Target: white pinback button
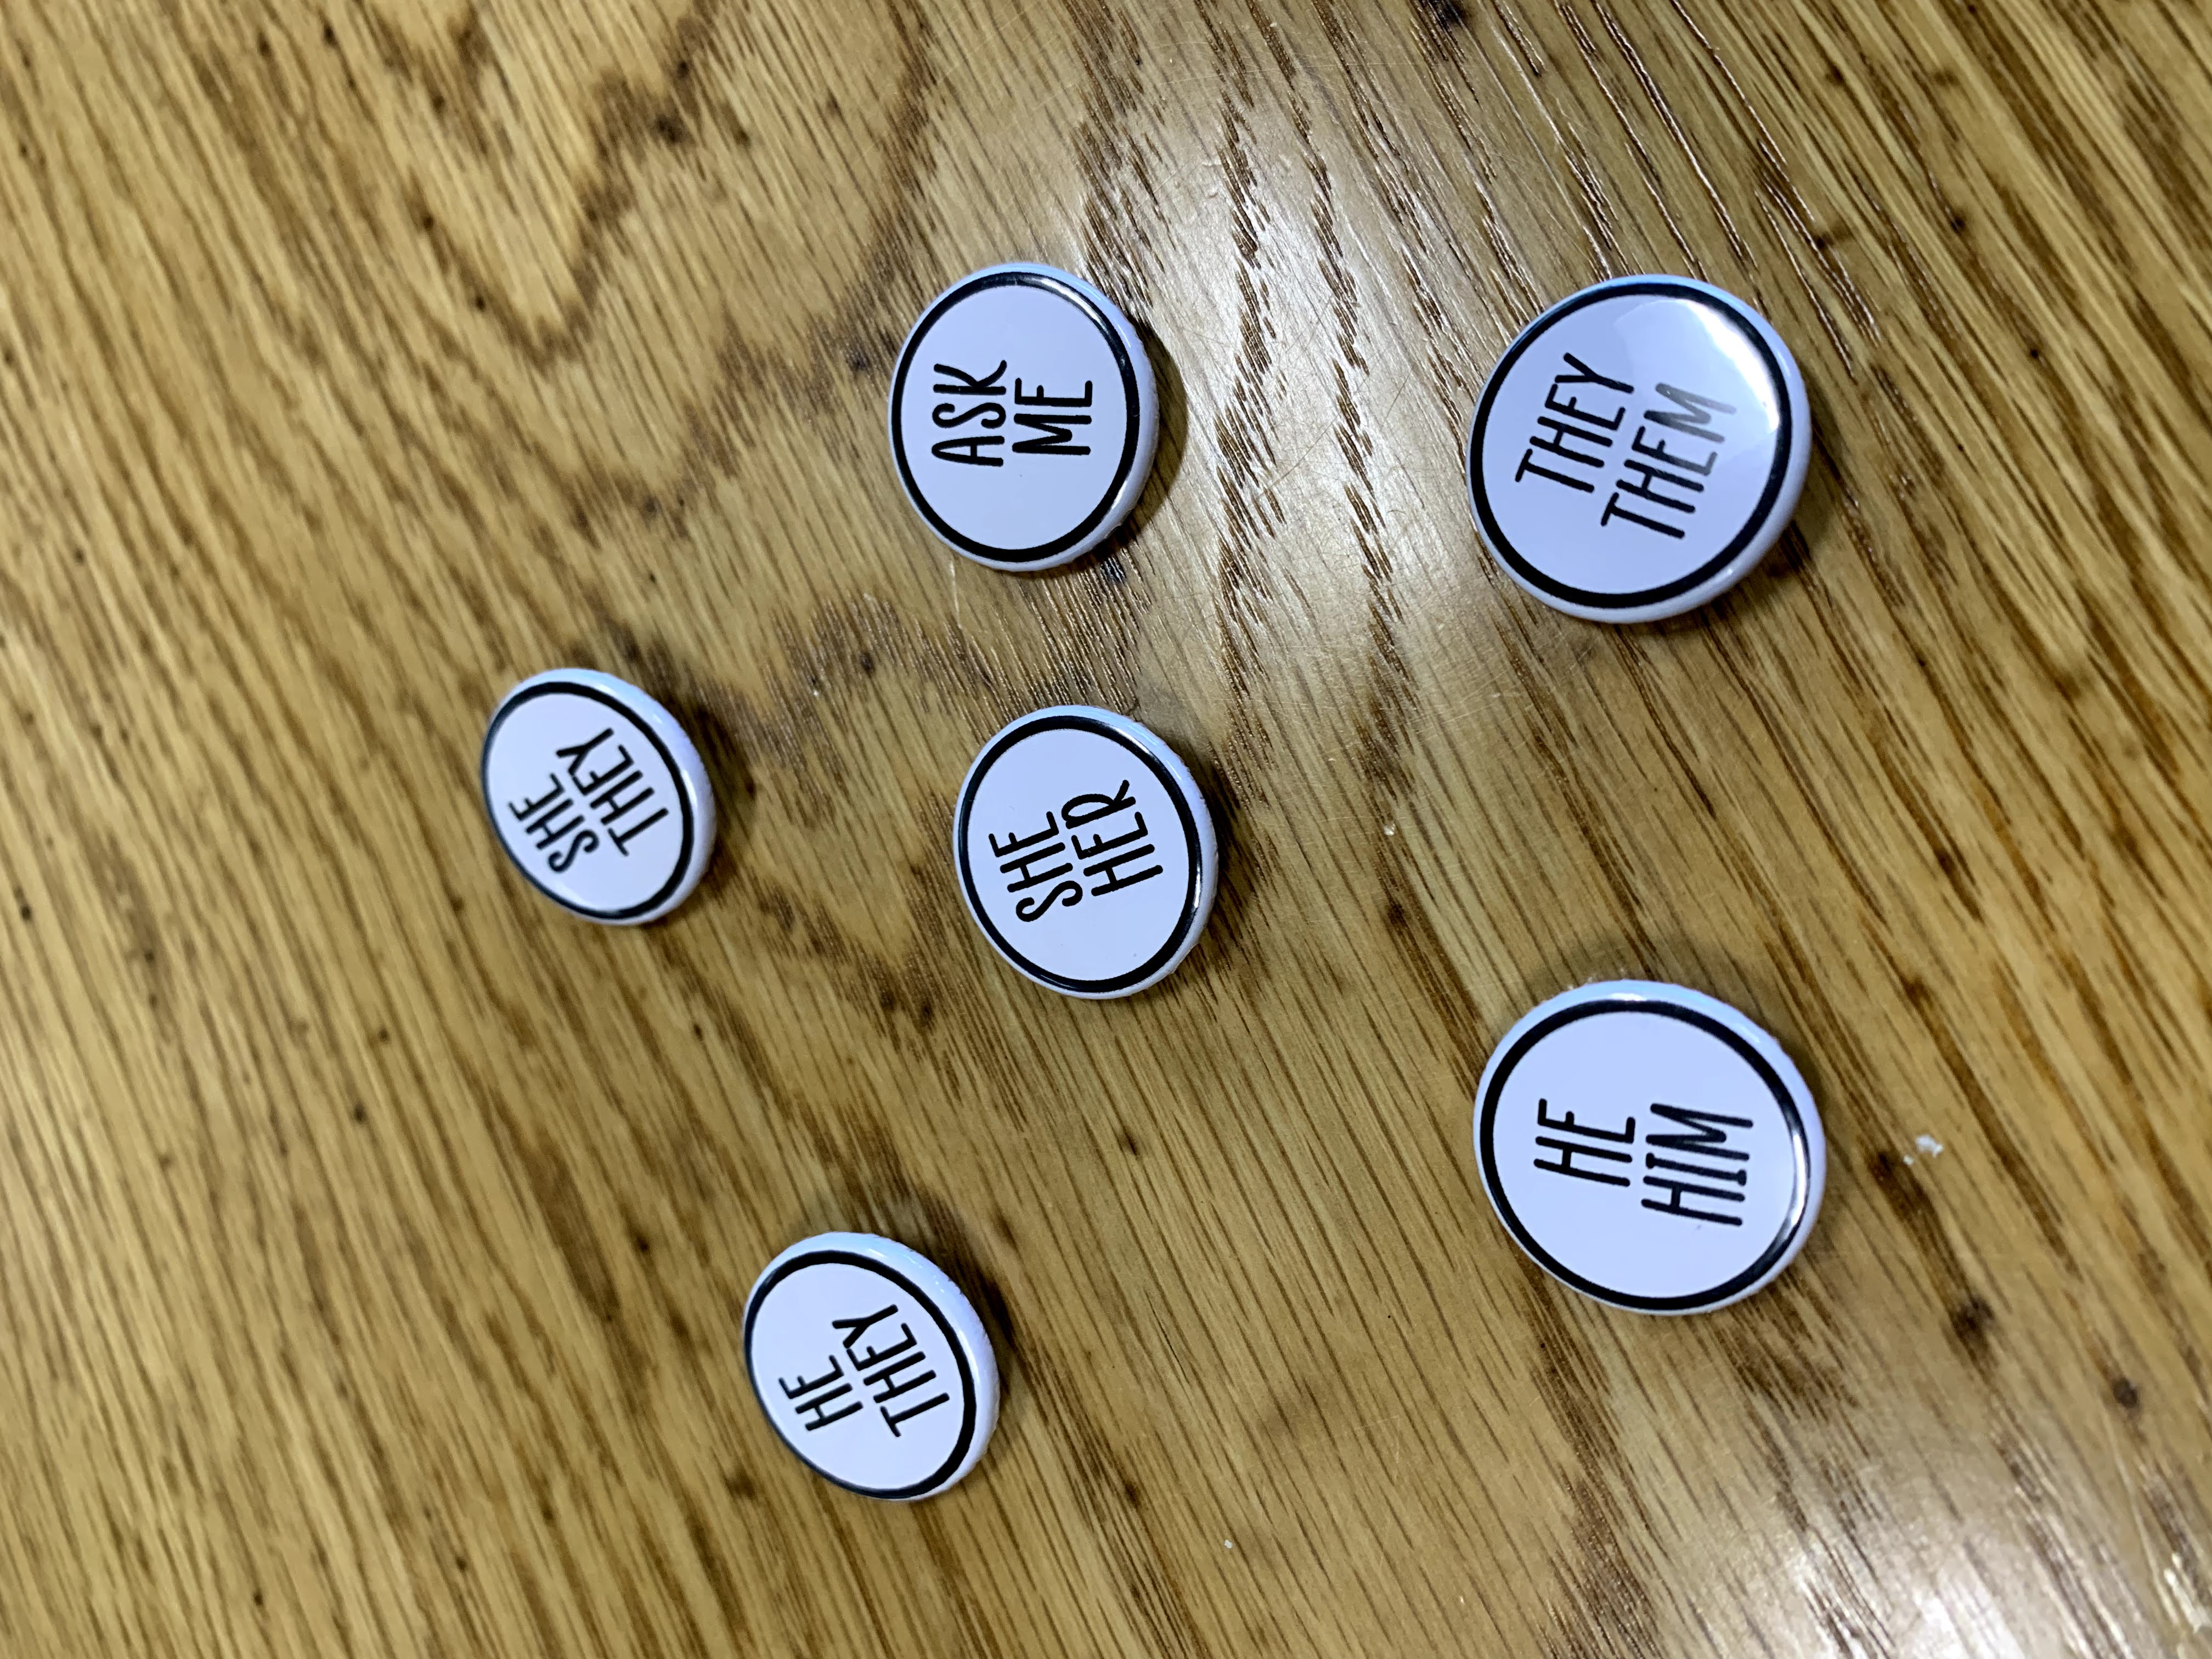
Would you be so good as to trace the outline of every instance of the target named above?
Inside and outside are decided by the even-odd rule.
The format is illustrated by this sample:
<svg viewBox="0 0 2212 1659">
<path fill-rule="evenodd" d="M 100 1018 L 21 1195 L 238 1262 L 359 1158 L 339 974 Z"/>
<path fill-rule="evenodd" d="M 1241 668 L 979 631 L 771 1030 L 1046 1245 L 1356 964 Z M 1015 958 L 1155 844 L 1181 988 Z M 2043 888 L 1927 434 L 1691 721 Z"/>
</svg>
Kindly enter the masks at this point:
<svg viewBox="0 0 2212 1659">
<path fill-rule="evenodd" d="M 904 1245 L 870 1235 L 832 1232 L 805 1240 L 780 1254 L 760 1276 L 747 1299 L 743 1340 L 749 1374 L 762 1408 L 785 1443 L 819 1474 L 855 1492 L 884 1499 L 914 1500 L 939 1493 L 959 1480 L 979 1460 L 996 1424 L 999 1377 L 988 1336 L 966 1296 L 939 1267 Z"/>
<path fill-rule="evenodd" d="M 483 739 L 479 773 L 485 809 L 507 857 L 539 891 L 576 915 L 605 923 L 641 924 L 666 915 L 696 888 L 709 856 L 716 823 L 711 785 L 696 749 L 672 715 L 646 693 L 615 678 L 589 670 L 562 669 L 532 677 L 509 691 L 495 711 Z"/>
<path fill-rule="evenodd" d="M 1188 766 L 1161 739 L 1134 720 L 1095 708 L 1068 706 L 1042 709 L 1008 724 L 983 747 L 963 782 L 954 818 L 954 852 L 963 896 L 977 926 L 1007 963 L 1036 982 L 1073 996 L 1100 999 L 1133 994 L 1166 977 L 1189 952 L 1211 910 L 1218 884 L 1218 846 L 1209 810 Z"/>
<path fill-rule="evenodd" d="M 1479 1086 L 1474 1133 L 1485 1186 L 1499 1218 L 1523 1249 L 1555 1278 L 1596 1298 L 1626 1310 L 1675 1314 L 1714 1310 L 1752 1294 L 1779 1274 L 1803 1244 L 1819 1208 L 1825 1179 L 1825 1142 L 1819 1115 L 1803 1081 L 1778 1042 L 1735 1009 L 1696 991 L 1656 982 L 1615 981 L 1589 986 L 1545 1001 L 1513 1026 L 1490 1060 Z"/>
<path fill-rule="evenodd" d="M 1073 561 L 1105 539 L 1138 501 L 1152 465 L 1158 436 L 1158 399 L 1152 371 L 1140 339 L 1120 310 L 1096 289 L 1067 273 L 1037 264 L 1003 264 L 975 272 L 939 295 L 911 331 L 897 360 L 888 405 L 890 447 L 902 484 L 913 506 L 939 538 L 979 562 L 1006 570 L 1037 570 Z"/>
<path fill-rule="evenodd" d="M 1514 580 L 1547 605 L 1586 619 L 1633 623 L 1673 616 L 1710 601 L 1746 575 L 1783 532 L 1802 494 L 1810 452 L 1810 416 L 1802 375 L 1788 348 L 1765 319 L 1724 291 L 1679 277 L 1636 276 L 1599 283 L 1551 307 L 1521 332 L 1489 376 L 1472 422 L 1466 459 L 1472 507 L 1484 540 Z"/>
</svg>

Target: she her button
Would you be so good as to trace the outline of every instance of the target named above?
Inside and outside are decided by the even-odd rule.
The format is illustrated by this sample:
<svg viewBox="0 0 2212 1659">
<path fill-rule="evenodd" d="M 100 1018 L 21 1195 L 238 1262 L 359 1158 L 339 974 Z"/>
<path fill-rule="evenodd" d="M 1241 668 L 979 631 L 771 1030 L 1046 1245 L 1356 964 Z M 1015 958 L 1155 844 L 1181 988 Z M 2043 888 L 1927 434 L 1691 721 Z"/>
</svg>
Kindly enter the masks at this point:
<svg viewBox="0 0 2212 1659">
<path fill-rule="evenodd" d="M 1618 981 L 1587 986 L 1546 1001 L 1516 1024 L 1491 1058 L 1479 1086 L 1474 1135 L 1486 1189 L 1499 1218 L 1524 1250 L 1553 1277 L 1603 1302 L 1641 1312 L 1680 1314 L 1717 1309 L 1750 1295 L 1777 1277 L 1802 1248 L 1819 1208 L 1825 1181 L 1825 1142 L 1818 1112 L 1802 1078 L 1776 1040 L 1735 1009 L 1696 991 L 1657 982 Z"/>
<path fill-rule="evenodd" d="M 1068 706 L 1042 709 L 1007 725 L 984 746 L 963 782 L 955 814 L 954 851 L 963 898 L 977 926 L 1007 963 L 1036 982 L 1076 997 L 1101 999 L 1134 994 L 1170 974 L 1193 947 L 1213 904 L 1218 882 L 1218 845 L 1209 810 L 1188 766 L 1164 742 L 1135 721 L 1097 708 Z"/>
<path fill-rule="evenodd" d="M 1103 541 L 1136 504 L 1152 465 L 1159 428 L 1155 378 L 1141 341 L 1122 313 L 1099 291 L 1074 276 L 1043 265 L 1010 264 L 979 270 L 939 295 L 911 331 L 898 357 L 888 404 L 890 446 L 904 491 L 931 530 L 958 551 L 995 569 L 1037 570 L 1071 562 Z"/>
<path fill-rule="evenodd" d="M 697 750 L 668 710 L 635 687 L 589 669 L 560 669 L 528 678 L 505 695 L 489 724 L 481 754 L 480 777 L 484 806 L 507 856 L 539 891 L 578 915 L 607 924 L 649 922 L 673 910 L 698 884 L 714 837 L 715 811 L 711 785 Z"/>
<path fill-rule="evenodd" d="M 941 1492 L 962 1479 L 978 1462 L 996 1424 L 999 1377 L 988 1333 L 958 1285 L 927 1258 L 899 1243 L 867 1234 L 830 1233 L 805 1240 L 779 1254 L 761 1275 L 749 1296 L 743 1324 L 748 1374 L 761 1406 L 778 1435 L 814 1472 L 849 1490 L 877 1498 L 914 1501 Z"/>
<path fill-rule="evenodd" d="M 1635 276 L 1603 283 L 1571 296 L 1538 317 L 1512 343 L 1486 382 L 1471 426 L 1466 463 L 1473 509 L 1485 542 L 1513 580 L 1540 600 L 1581 618 L 1621 623 L 1655 621 L 1706 604 L 1744 577 L 1782 534 L 1800 498 L 1810 453 L 1810 416 L 1802 377 L 1788 348 L 1766 320 L 1735 298 L 1704 283 L 1668 276 Z"/>
</svg>

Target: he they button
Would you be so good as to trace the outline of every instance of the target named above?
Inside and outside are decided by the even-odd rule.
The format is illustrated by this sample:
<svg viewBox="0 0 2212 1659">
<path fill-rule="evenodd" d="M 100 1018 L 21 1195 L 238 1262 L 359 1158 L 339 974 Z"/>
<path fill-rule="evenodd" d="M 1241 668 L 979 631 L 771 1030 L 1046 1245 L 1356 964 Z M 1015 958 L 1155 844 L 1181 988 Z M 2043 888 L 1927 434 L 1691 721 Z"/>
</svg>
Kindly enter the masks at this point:
<svg viewBox="0 0 2212 1659">
<path fill-rule="evenodd" d="M 763 1271 L 747 1298 L 743 1340 L 748 1372 L 760 1405 L 779 1437 L 817 1474 L 865 1497 L 911 1501 L 943 1492 L 977 1463 L 995 1425 L 1000 1395 L 998 1371 L 988 1335 L 969 1301 L 949 1276 L 921 1254 L 889 1239 L 858 1233 L 829 1233 L 805 1240 L 783 1251 Z"/>
</svg>

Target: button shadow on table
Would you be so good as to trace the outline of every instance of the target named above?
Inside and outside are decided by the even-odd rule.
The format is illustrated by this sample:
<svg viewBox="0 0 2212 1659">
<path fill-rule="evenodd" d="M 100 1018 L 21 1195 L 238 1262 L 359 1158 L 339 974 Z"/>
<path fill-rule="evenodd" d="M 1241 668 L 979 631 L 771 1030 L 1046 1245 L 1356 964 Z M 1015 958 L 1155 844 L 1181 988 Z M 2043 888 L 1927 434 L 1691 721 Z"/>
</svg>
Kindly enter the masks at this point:
<svg viewBox="0 0 2212 1659">
<path fill-rule="evenodd" d="M 665 644 L 641 640 L 627 628 L 617 624 L 596 642 L 578 641 L 566 654 L 580 666 L 599 667 L 637 686 L 667 709 L 697 747 L 714 792 L 716 818 L 715 842 L 698 890 L 689 902 L 696 903 L 721 893 L 753 829 L 756 787 L 742 747 L 720 710 L 735 704 L 735 694 L 683 665 Z"/>
<path fill-rule="evenodd" d="M 1139 540 L 1170 495 L 1182 463 L 1188 442 L 1188 411 L 1182 379 L 1174 359 L 1148 323 L 1133 322 L 1153 369 L 1158 407 L 1158 435 L 1153 460 L 1142 492 L 1126 520 L 1091 553 L 1066 564 L 1033 573 L 1032 580 L 1048 580 L 1095 571 L 1112 586 L 1123 580 L 1122 568 L 1133 544 Z"/>
<path fill-rule="evenodd" d="M 1708 604 L 1677 616 L 1642 625 L 1655 632 L 1674 634 L 1706 627 L 1726 626 L 1781 598 L 1809 563 L 1814 546 L 1824 544 L 1837 508 L 1836 495 L 1840 471 L 1830 438 L 1835 430 L 1822 388 L 1808 380 L 1806 390 L 1812 415 L 1812 459 L 1804 489 L 1791 520 L 1768 554 L 1733 587 Z"/>
</svg>

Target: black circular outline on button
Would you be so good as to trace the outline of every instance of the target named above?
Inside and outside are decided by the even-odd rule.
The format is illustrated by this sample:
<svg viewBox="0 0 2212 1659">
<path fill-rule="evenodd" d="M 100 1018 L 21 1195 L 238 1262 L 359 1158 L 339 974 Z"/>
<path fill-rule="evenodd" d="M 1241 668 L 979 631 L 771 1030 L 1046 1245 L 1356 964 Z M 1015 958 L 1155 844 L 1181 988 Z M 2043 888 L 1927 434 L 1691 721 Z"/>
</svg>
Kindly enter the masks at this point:
<svg viewBox="0 0 2212 1659">
<path fill-rule="evenodd" d="M 845 1490 L 872 1498 L 896 1500 L 921 1497 L 936 1489 L 959 1468 L 974 1438 L 977 1413 L 977 1388 L 967 1349 L 935 1301 L 896 1269 L 872 1257 L 842 1249 L 825 1249 L 791 1258 L 771 1270 L 750 1297 L 741 1332 L 750 1383 L 778 1439 L 817 1474 Z M 757 1314 L 770 1291 L 787 1277 L 805 1267 L 826 1264 L 851 1266 L 870 1271 L 900 1286 L 929 1313 L 945 1338 L 957 1365 L 963 1387 L 963 1422 L 951 1454 L 929 1476 L 908 1486 L 889 1489 L 866 1487 L 843 1480 L 817 1464 L 784 1434 L 760 1384 L 754 1364 L 752 1340 Z"/>
<path fill-rule="evenodd" d="M 1601 284 L 1563 301 L 1530 325 L 1510 345 L 1486 382 L 1468 443 L 1467 461 L 1469 490 L 1485 540 L 1513 570 L 1544 592 L 1591 609 L 1627 610 L 1673 599 L 1709 580 L 1735 558 L 1766 522 L 1787 474 L 1794 435 L 1794 416 L 1788 386 L 1776 354 L 1745 311 L 1712 295 L 1678 282 L 1656 279 Z M 1719 554 L 1696 570 L 1658 586 L 1628 594 L 1601 593 L 1574 587 L 1546 574 L 1522 555 L 1504 535 L 1493 514 L 1481 464 L 1482 448 L 1492 406 L 1510 372 L 1521 356 L 1559 322 L 1584 306 L 1608 299 L 1637 295 L 1652 295 L 1703 305 L 1720 314 L 1753 343 L 1770 378 L 1780 414 L 1772 465 L 1759 498 L 1745 524 Z"/>
<path fill-rule="evenodd" d="M 934 304 L 912 331 L 896 367 L 891 393 L 893 452 L 902 480 L 910 500 L 937 534 L 963 551 L 998 562 L 1028 563 L 1048 559 L 1083 540 L 1099 526 L 1127 481 L 1134 460 L 1141 423 L 1136 375 L 1126 342 L 1096 302 L 1063 278 L 1024 270 L 981 276 L 954 286 Z M 1079 308 L 1106 339 L 1115 362 L 1123 387 L 1127 417 L 1123 450 L 1113 477 L 1094 507 L 1073 530 L 1042 545 L 1019 550 L 998 549 L 968 537 L 944 520 L 919 486 L 908 459 L 902 412 L 903 391 L 915 352 L 934 323 L 950 308 L 990 288 L 1013 284 L 1042 288 Z"/>
<path fill-rule="evenodd" d="M 526 686 L 511 694 L 498 709 L 487 730 L 480 754 L 479 774 L 480 795 L 496 841 L 513 865 L 537 890 L 569 913 L 598 921 L 621 921 L 645 915 L 667 901 L 681 884 L 690 864 L 695 840 L 695 811 L 690 781 L 661 738 L 619 699 L 596 687 L 572 680 L 554 680 Z M 670 878 L 647 900 L 620 910 L 594 910 L 572 902 L 543 884 L 515 854 L 497 817 L 489 786 L 489 764 L 493 744 L 502 726 L 515 709 L 538 696 L 556 694 L 582 696 L 611 708 L 650 743 L 666 767 L 683 811 L 680 854 Z"/>
<path fill-rule="evenodd" d="M 1191 804 L 1163 763 L 1139 743 L 1102 720 L 1082 714 L 1054 714 L 1018 721 L 994 741 L 974 768 L 959 802 L 956 826 L 959 873 L 972 915 L 1000 954 L 1026 974 L 1054 988 L 1089 994 L 1107 994 L 1140 984 L 1165 966 L 1194 927 L 1204 854 Z M 1138 968 L 1104 981 L 1078 981 L 1040 966 L 1013 948 L 996 927 L 976 891 L 969 849 L 969 829 L 974 801 L 989 772 L 1007 750 L 1038 733 L 1060 729 L 1078 729 L 1109 738 L 1138 757 L 1151 770 L 1177 811 L 1189 854 L 1188 883 L 1182 911 L 1164 945 Z"/>
<path fill-rule="evenodd" d="M 1589 1000 L 1558 1011 L 1523 1034 L 1508 1050 L 1484 1093 L 1478 1141 L 1482 1178 L 1495 1208 L 1518 1243 L 1544 1269 L 1571 1286 L 1603 1303 L 1629 1310 L 1650 1312 L 1689 1312 L 1725 1303 L 1759 1282 L 1780 1261 L 1803 1225 L 1810 1184 L 1808 1136 L 1796 1101 L 1771 1064 L 1735 1030 L 1705 1012 L 1650 997 L 1620 996 Z M 1635 1296 L 1603 1287 L 1565 1267 L 1535 1240 L 1508 1200 L 1497 1174 L 1493 1141 L 1494 1122 L 1503 1091 L 1517 1065 L 1537 1043 L 1564 1025 L 1594 1015 L 1624 1012 L 1658 1014 L 1682 1021 L 1723 1041 L 1752 1067 L 1781 1108 L 1800 1174 L 1793 1202 L 1774 1239 L 1752 1265 L 1717 1287 L 1681 1297 L 1656 1297 Z"/>
</svg>

